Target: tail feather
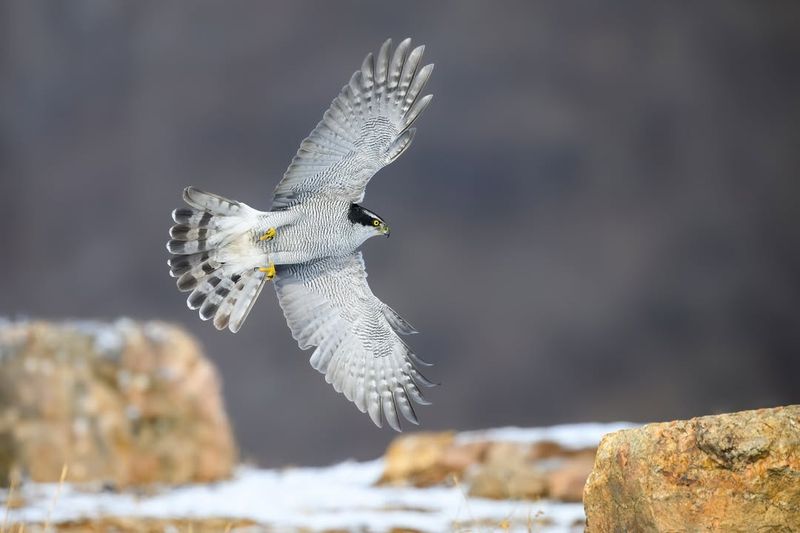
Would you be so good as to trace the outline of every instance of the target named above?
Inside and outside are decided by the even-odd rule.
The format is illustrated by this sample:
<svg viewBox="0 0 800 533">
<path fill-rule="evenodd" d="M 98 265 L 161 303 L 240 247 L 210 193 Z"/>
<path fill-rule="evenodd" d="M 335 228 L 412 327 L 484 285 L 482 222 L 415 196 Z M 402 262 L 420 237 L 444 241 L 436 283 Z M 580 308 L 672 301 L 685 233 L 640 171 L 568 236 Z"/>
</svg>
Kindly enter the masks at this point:
<svg viewBox="0 0 800 533">
<path fill-rule="evenodd" d="M 189 206 L 176 209 L 171 214 L 175 223 L 170 230 L 170 239 L 167 244 L 168 251 L 174 255 L 168 261 L 171 276 L 175 277 L 178 289 L 189 294 L 187 304 L 190 309 L 198 310 L 201 320 L 212 320 L 217 329 L 229 329 L 233 332 L 237 332 L 245 320 L 266 279 L 263 273 L 257 270 L 258 261 L 262 254 L 255 245 L 251 246 L 249 234 L 266 214 L 255 210 L 244 204 L 190 187 L 184 190 L 183 198 Z M 279 215 L 284 218 L 274 220 L 277 226 L 287 223 L 286 215 Z"/>
<path fill-rule="evenodd" d="M 171 253 L 177 255 L 190 255 L 208 251 L 217 247 L 217 242 L 206 239 L 189 241 L 172 239 L 167 244 L 167 250 Z"/>
<path fill-rule="evenodd" d="M 183 198 L 186 203 L 198 210 L 205 211 L 215 214 L 228 216 L 240 214 L 244 205 L 239 202 L 228 199 L 215 194 L 203 191 L 194 187 L 187 187 L 183 193 Z"/>
<path fill-rule="evenodd" d="M 190 255 L 213 250 L 222 246 L 232 238 L 240 235 L 245 232 L 256 222 L 259 212 L 242 203 L 191 187 L 184 189 L 183 198 L 192 208 L 179 208 L 173 211 L 172 216 L 176 223 L 170 230 L 171 239 L 167 244 L 168 252 L 177 255 Z"/>
<path fill-rule="evenodd" d="M 217 292 L 219 296 L 219 301 L 214 303 L 217 307 L 214 317 L 213 324 L 219 331 L 229 326 L 233 332 L 238 331 L 238 326 L 232 326 L 230 320 L 232 312 L 237 302 L 242 297 L 242 290 L 246 282 L 255 272 L 246 272 L 242 277 L 232 277 L 231 280 L 234 284 L 229 293 L 225 293 L 225 288 Z"/>
<path fill-rule="evenodd" d="M 223 279 L 215 274 L 212 274 L 199 283 L 187 298 L 187 306 L 193 310 L 198 310 Z"/>
<path fill-rule="evenodd" d="M 167 263 L 170 268 L 170 275 L 173 277 L 178 277 L 191 270 L 198 265 L 206 261 L 211 255 L 207 253 L 199 253 L 199 254 L 176 256 L 171 257 L 167 262 Z"/>
<path fill-rule="evenodd" d="M 251 271 L 244 274 L 241 281 L 243 281 L 237 299 L 230 312 L 230 321 L 229 328 L 233 333 L 237 332 L 250 312 L 264 285 L 266 280 L 265 274 L 259 271 Z"/>
<path fill-rule="evenodd" d="M 210 212 L 204 211 L 200 211 L 188 208 L 178 208 L 172 211 L 172 219 L 178 224 L 182 224 L 197 227 L 207 227 L 209 222 L 213 216 Z"/>
<path fill-rule="evenodd" d="M 237 332 L 246 319 L 266 280 L 265 274 L 257 270 L 248 270 L 238 274 L 228 274 L 223 266 L 209 274 L 192 288 L 187 301 L 187 306 L 191 309 L 199 311 L 200 318 L 205 321 L 212 319 L 215 327 L 219 330 L 227 328 L 232 332 Z"/>
<path fill-rule="evenodd" d="M 210 230 L 206 227 L 201 227 L 182 224 L 175 224 L 170 230 L 170 235 L 172 239 L 180 241 L 206 240 Z"/>
<path fill-rule="evenodd" d="M 187 300 L 187 305 L 193 309 L 198 309 L 201 320 L 208 320 L 213 319 L 214 326 L 220 330 L 227 328 L 234 333 L 240 329 L 265 283 L 266 277 L 262 272 L 255 270 L 248 270 L 239 275 L 224 276 L 219 270 L 203 280 L 192 292 Z"/>
<path fill-rule="evenodd" d="M 193 290 L 198 284 L 203 279 L 217 270 L 222 265 L 214 259 L 208 258 L 192 267 L 178 278 L 177 283 L 178 289 L 182 292 Z M 195 256 L 187 256 L 190 257 L 197 257 Z"/>
</svg>

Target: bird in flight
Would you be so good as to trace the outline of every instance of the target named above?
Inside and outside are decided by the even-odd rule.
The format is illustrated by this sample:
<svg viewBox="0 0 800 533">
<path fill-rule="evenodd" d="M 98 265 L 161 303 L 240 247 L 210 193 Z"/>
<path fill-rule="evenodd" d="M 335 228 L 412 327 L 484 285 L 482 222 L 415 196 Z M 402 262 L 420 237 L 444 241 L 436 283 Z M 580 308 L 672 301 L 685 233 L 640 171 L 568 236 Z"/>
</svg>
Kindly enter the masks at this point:
<svg viewBox="0 0 800 533">
<path fill-rule="evenodd" d="M 290 330 L 302 350 L 315 347 L 309 362 L 332 385 L 380 427 L 384 418 L 393 429 L 400 431 L 400 415 L 418 425 L 414 404 L 428 405 L 419 386 L 434 386 L 418 369 L 429 365 L 415 356 L 401 336 L 417 333 L 411 325 L 370 291 L 359 245 L 373 236 L 389 236 L 390 228 L 380 216 L 360 205 L 368 182 L 378 170 L 397 159 L 410 145 L 416 132 L 412 125 L 429 104 L 433 95 L 420 96 L 433 70 L 433 65 L 419 66 L 425 46 L 411 47 L 410 39 L 404 39 L 392 52 L 390 40 L 385 41 L 376 56 L 369 54 L 325 112 L 321 121 L 301 144 L 275 191 L 270 211 L 260 211 L 245 204 L 188 186 L 182 196 L 188 207 L 175 209 L 167 249 L 173 255 L 167 263 L 180 291 L 190 292 L 186 303 L 217 328 L 238 332 L 265 284 L 272 281 Z"/>
</svg>

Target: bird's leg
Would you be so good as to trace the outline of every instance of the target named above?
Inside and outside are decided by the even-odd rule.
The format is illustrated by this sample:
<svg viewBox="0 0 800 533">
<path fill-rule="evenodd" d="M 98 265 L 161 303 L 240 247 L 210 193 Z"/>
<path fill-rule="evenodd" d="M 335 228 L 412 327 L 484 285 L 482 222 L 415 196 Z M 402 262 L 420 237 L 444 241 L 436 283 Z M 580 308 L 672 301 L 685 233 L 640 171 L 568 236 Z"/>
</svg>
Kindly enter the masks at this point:
<svg viewBox="0 0 800 533">
<path fill-rule="evenodd" d="M 268 280 L 272 280 L 276 276 L 276 271 L 274 263 L 270 260 L 267 267 L 258 267 L 258 271 L 265 273 Z M 269 227 L 264 234 L 259 237 L 259 241 L 269 241 L 275 238 L 277 232 L 274 227 Z"/>
<path fill-rule="evenodd" d="M 274 227 L 270 227 L 264 234 L 259 237 L 259 241 L 269 241 L 273 239 L 276 235 L 276 230 Z"/>
<path fill-rule="evenodd" d="M 266 267 L 259 267 L 258 270 L 265 273 L 268 280 L 272 280 L 275 277 L 276 273 L 276 269 L 274 263 L 270 261 L 268 266 Z"/>
</svg>

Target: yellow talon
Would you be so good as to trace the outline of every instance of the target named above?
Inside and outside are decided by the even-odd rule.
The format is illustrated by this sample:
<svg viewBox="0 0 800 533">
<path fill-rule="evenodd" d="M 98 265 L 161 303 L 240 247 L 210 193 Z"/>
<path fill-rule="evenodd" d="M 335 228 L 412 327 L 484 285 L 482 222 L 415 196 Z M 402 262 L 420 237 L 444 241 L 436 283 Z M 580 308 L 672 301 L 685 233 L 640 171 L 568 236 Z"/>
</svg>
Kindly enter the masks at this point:
<svg viewBox="0 0 800 533">
<path fill-rule="evenodd" d="M 259 239 L 261 241 L 268 241 L 273 239 L 276 235 L 276 230 L 274 227 L 270 227 Z"/>
<path fill-rule="evenodd" d="M 274 263 L 270 262 L 268 266 L 266 267 L 259 267 L 258 271 L 266 273 L 267 280 L 271 280 L 275 277 L 276 273 L 276 269 Z"/>
</svg>

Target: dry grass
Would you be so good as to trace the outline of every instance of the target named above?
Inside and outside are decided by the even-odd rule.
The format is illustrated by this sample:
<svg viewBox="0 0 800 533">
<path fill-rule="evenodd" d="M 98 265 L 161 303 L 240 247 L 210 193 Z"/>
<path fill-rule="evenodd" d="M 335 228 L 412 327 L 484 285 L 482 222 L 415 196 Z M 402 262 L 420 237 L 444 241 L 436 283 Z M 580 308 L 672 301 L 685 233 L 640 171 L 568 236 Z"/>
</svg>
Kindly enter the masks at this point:
<svg viewBox="0 0 800 533">
<path fill-rule="evenodd" d="M 4 515 L 2 526 L 0 533 L 6 533 L 6 529 L 8 522 L 8 517 L 12 501 L 14 496 L 14 492 L 16 485 L 16 480 L 13 476 L 10 481 L 7 497 L 6 496 Z"/>
<path fill-rule="evenodd" d="M 49 527 L 51 519 L 52 513 L 56 506 L 60 497 L 68 472 L 68 464 L 63 464 L 62 469 L 55 495 L 48 509 L 47 517 L 45 522 L 44 527 L 45 532 L 49 531 Z"/>
<path fill-rule="evenodd" d="M 222 531 L 229 533 L 234 533 L 238 530 L 250 530 L 259 525 L 253 521 L 224 518 L 213 518 L 196 520 L 182 519 L 152 519 L 117 517 L 107 517 L 96 519 L 85 519 L 73 521 L 59 522 L 55 527 L 59 533 L 104 533 L 110 531 L 117 533 L 163 533 L 171 530 L 183 533 L 218 533 Z M 47 531 L 44 525 L 34 524 L 28 524 L 28 532 L 43 533 Z"/>
</svg>

